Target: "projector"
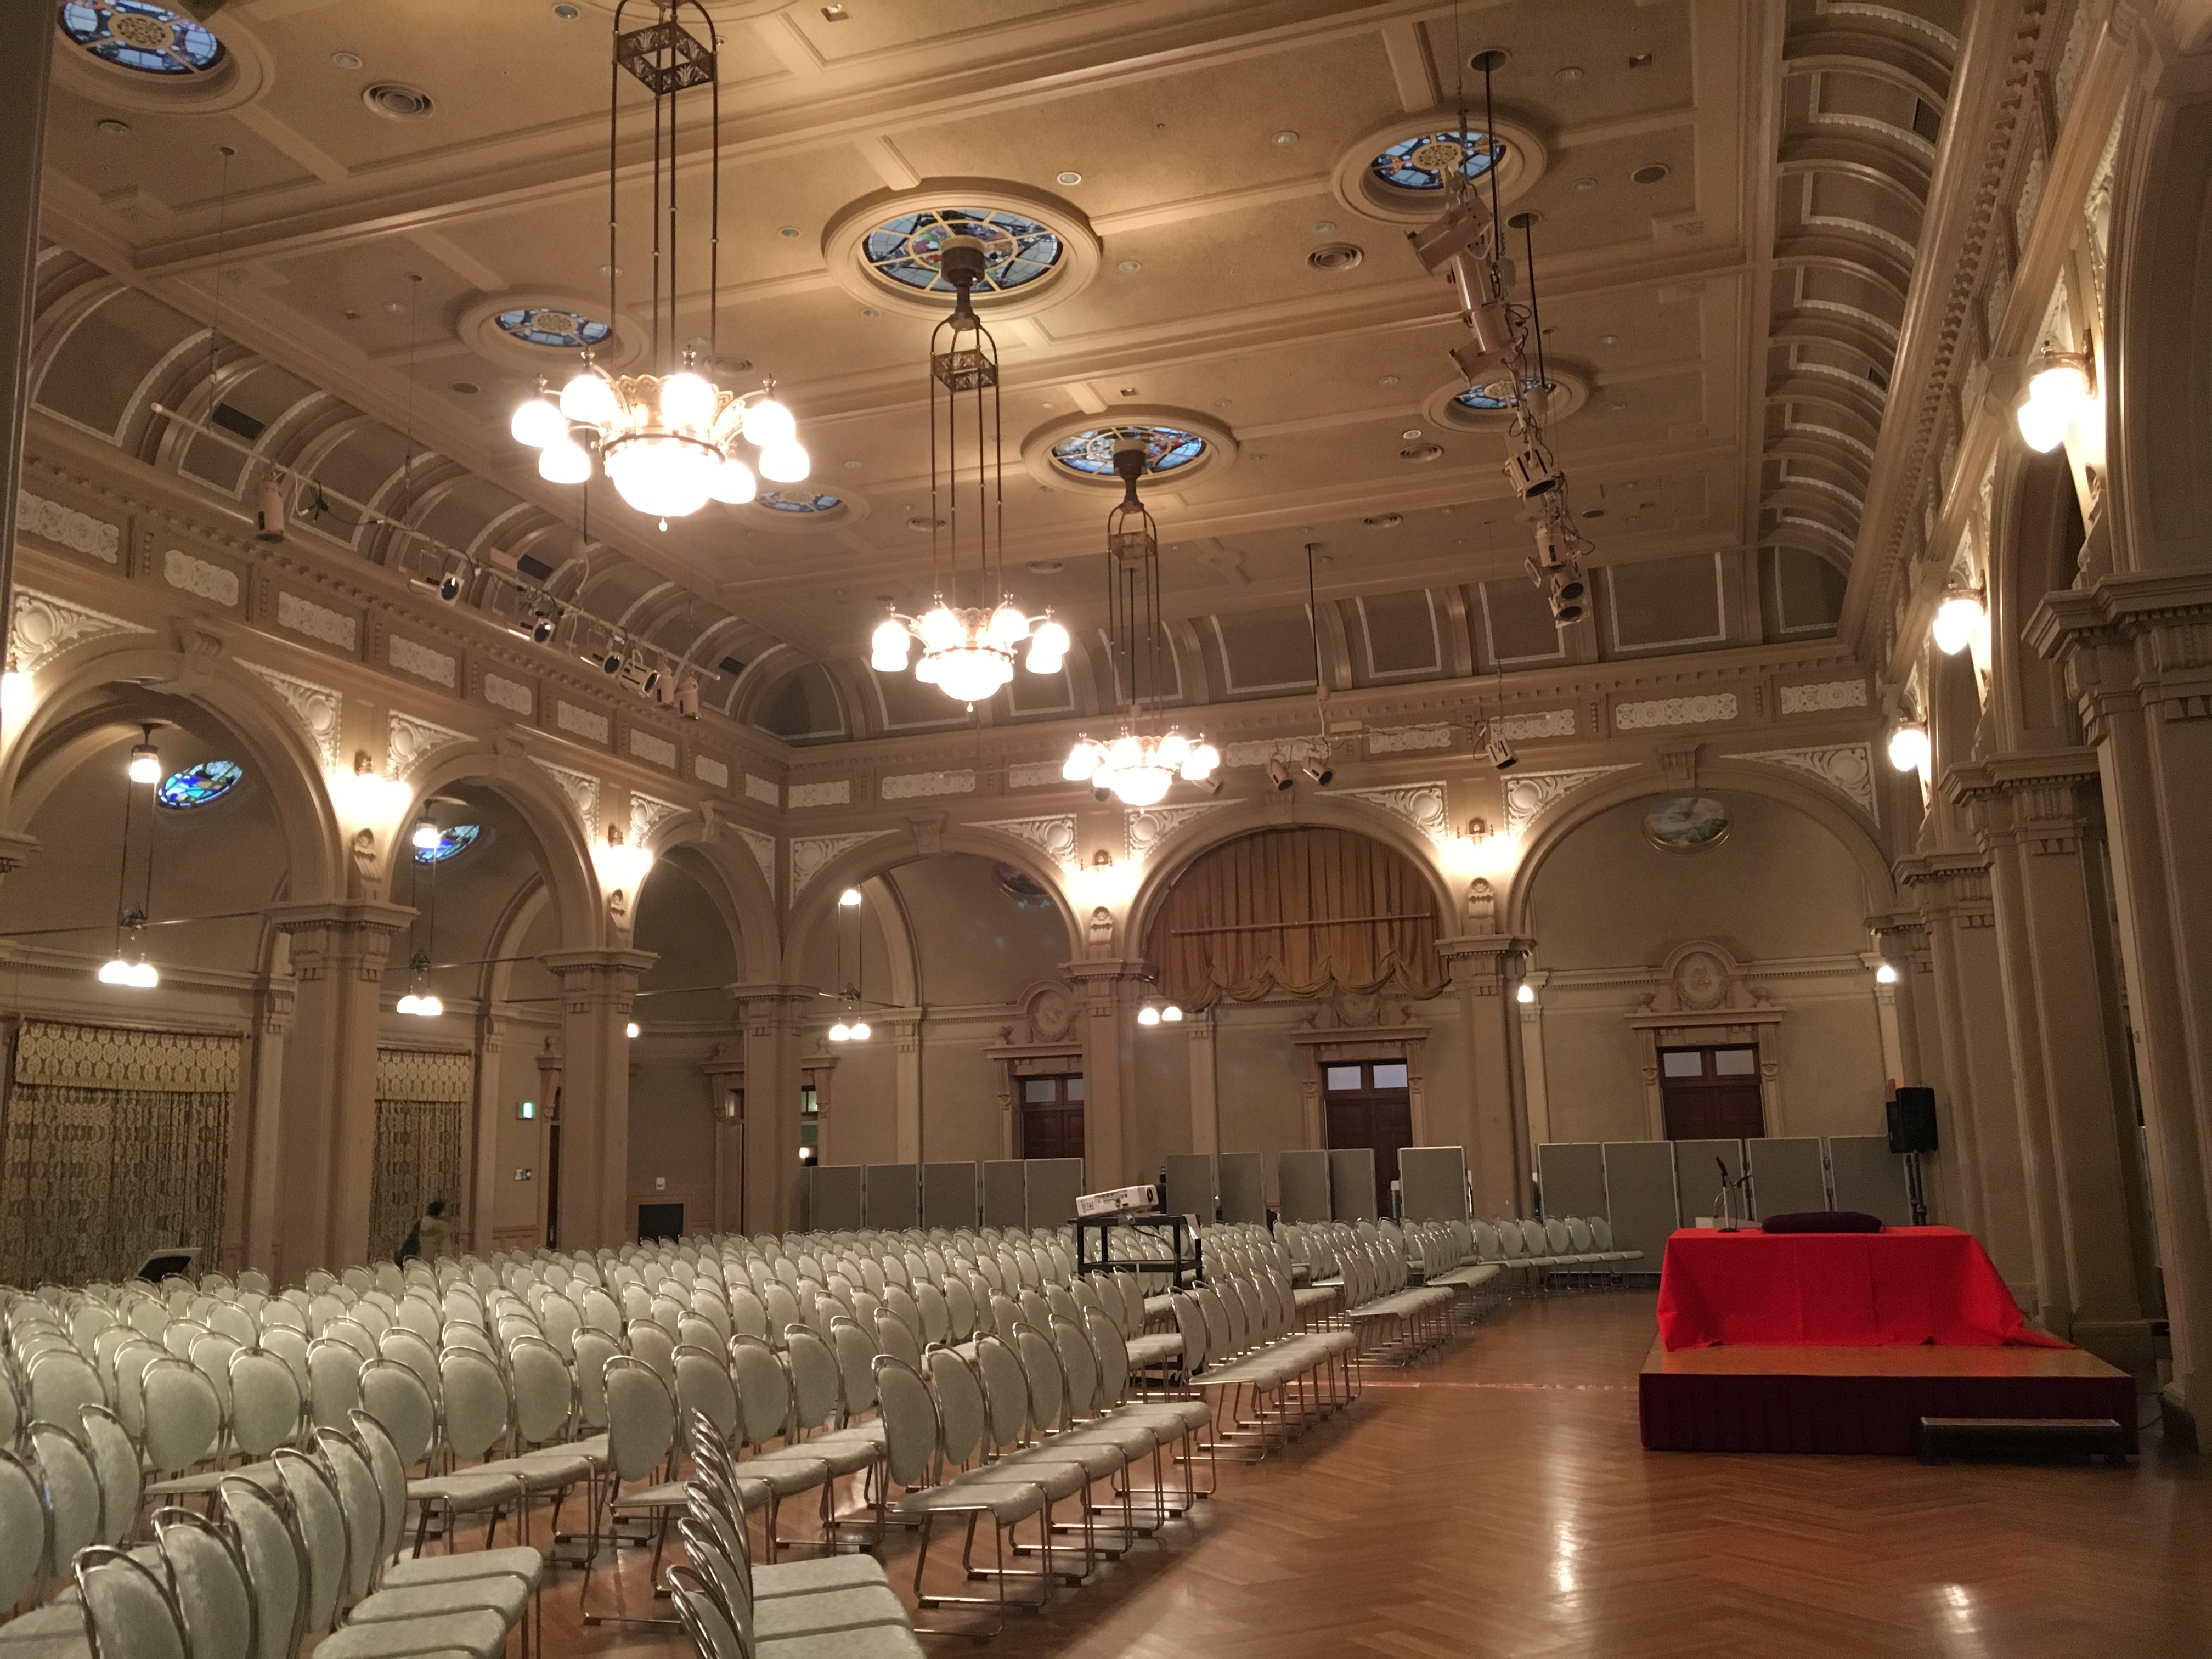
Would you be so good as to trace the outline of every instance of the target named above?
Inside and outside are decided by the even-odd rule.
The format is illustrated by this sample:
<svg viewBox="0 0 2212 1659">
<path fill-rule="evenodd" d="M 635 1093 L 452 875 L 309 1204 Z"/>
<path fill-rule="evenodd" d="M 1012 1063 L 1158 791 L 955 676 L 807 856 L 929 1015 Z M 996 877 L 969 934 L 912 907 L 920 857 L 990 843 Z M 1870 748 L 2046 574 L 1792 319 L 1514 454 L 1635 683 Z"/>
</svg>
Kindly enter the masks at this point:
<svg viewBox="0 0 2212 1659">
<path fill-rule="evenodd" d="M 1158 1207 L 1158 1187 L 1149 1184 L 1139 1184 L 1081 1195 L 1076 1199 L 1076 1212 L 1079 1218 L 1094 1218 L 1121 1214 L 1154 1212 Z"/>
</svg>

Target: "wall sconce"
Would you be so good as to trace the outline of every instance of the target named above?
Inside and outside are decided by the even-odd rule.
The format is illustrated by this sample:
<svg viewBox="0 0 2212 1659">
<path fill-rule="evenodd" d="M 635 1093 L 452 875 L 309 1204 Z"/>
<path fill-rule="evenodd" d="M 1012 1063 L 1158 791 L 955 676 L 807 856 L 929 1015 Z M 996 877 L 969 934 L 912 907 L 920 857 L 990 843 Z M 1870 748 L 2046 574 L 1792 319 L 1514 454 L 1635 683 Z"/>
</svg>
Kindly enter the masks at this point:
<svg viewBox="0 0 2212 1659">
<path fill-rule="evenodd" d="M 1977 588 L 1953 589 L 1939 605 L 1930 629 L 1934 644 L 1945 655 L 1956 655 L 1971 643 L 1985 618 L 1986 608 L 1983 592 Z"/>
<path fill-rule="evenodd" d="M 1535 990 L 1533 985 L 1524 981 L 1518 986 L 1516 995 L 1516 1001 L 1522 1005 L 1534 1005 L 1537 1000 Z"/>
<path fill-rule="evenodd" d="M 1911 720 L 1901 723 L 1893 733 L 1888 743 L 1887 754 L 1893 767 L 1899 772 L 1910 772 L 1924 769 L 1931 753 L 1927 727 L 1923 721 Z"/>
<path fill-rule="evenodd" d="M 1114 860 L 1111 854 L 1108 849 L 1101 848 L 1095 852 L 1091 861 L 1091 867 L 1096 871 L 1105 871 L 1112 866 Z"/>
<path fill-rule="evenodd" d="M 1899 975 L 1894 965 L 1885 960 L 1877 968 L 1875 976 L 1876 983 L 1885 985 L 1893 985 L 1899 981 Z"/>
<path fill-rule="evenodd" d="M 2022 438 L 2037 453 L 2050 453 L 2062 444 L 2077 420 L 2093 403 L 2092 360 L 2087 352 L 2066 352 L 2045 349 L 2030 360 L 2026 389 L 2014 411 Z"/>
<path fill-rule="evenodd" d="M 605 846 L 593 849 L 602 880 L 610 890 L 635 893 L 654 860 L 653 853 L 645 847 L 626 844 L 621 826 L 610 824 L 607 830 Z"/>
<path fill-rule="evenodd" d="M 518 1103 L 517 1116 L 520 1121 L 534 1121 L 537 1115 L 535 1101 L 526 1099 Z"/>
</svg>

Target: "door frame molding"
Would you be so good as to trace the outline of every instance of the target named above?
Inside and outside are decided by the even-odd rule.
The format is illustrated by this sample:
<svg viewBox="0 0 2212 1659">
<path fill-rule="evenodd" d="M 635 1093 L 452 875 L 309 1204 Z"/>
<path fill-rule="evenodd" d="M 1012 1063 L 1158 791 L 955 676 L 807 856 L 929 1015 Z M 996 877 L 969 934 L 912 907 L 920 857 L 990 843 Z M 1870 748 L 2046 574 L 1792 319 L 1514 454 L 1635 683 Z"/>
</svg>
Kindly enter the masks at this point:
<svg viewBox="0 0 2212 1659">
<path fill-rule="evenodd" d="M 1301 1088 L 1304 1146 L 1310 1151 L 1328 1148 L 1322 1089 L 1322 1066 L 1331 1061 L 1372 1060 L 1401 1061 L 1407 1066 L 1412 1146 L 1431 1145 L 1425 1116 L 1423 1068 L 1425 1045 L 1431 1030 L 1427 1025 L 1410 1023 L 1393 1025 L 1293 1031 L 1289 1035 L 1301 1053 Z"/>
</svg>

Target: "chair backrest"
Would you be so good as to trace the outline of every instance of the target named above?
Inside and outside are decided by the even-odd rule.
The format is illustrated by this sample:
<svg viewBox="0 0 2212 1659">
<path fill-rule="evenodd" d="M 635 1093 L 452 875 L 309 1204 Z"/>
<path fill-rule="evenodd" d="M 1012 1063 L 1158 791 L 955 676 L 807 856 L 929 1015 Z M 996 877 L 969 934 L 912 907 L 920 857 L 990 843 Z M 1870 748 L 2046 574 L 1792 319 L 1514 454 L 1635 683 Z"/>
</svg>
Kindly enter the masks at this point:
<svg viewBox="0 0 2212 1659">
<path fill-rule="evenodd" d="M 674 1380 L 672 1360 L 675 1340 L 667 1329 L 652 1318 L 637 1318 L 630 1321 L 627 1328 L 628 1350 L 631 1355 L 651 1365 L 672 1387 Z"/>
<path fill-rule="evenodd" d="M 231 1356 L 229 1373 L 232 1434 L 237 1449 L 254 1458 L 265 1457 L 281 1445 L 295 1441 L 301 1431 L 304 1399 L 296 1375 L 287 1359 L 262 1347 L 240 1349 Z"/>
<path fill-rule="evenodd" d="M 345 1343 L 317 1337 L 308 1346 L 310 1420 L 317 1426 L 334 1426 L 345 1421 L 346 1413 L 360 1404 L 360 1382 L 362 1363 L 359 1352 Z"/>
<path fill-rule="evenodd" d="M 109 1403 L 99 1370 L 87 1357 L 70 1346 L 46 1349 L 31 1360 L 28 1370 L 29 1406 L 32 1416 L 56 1423 L 74 1423 L 82 1406 Z"/>
<path fill-rule="evenodd" d="M 574 1340 L 574 1373 L 578 1393 L 579 1425 L 589 1432 L 605 1429 L 608 1424 L 604 1378 L 607 1362 L 623 1352 L 615 1338 L 592 1326 L 580 1327 Z"/>
<path fill-rule="evenodd" d="M 842 1374 L 836 1351 L 829 1339 L 809 1328 L 794 1328 L 787 1335 L 787 1360 L 792 1388 L 793 1421 L 803 1433 L 840 1425 L 843 1413 Z M 838 1328 L 854 1323 L 839 1320 Z"/>
<path fill-rule="evenodd" d="M 1026 1382 L 1030 1419 L 1040 1434 L 1052 1433 L 1063 1426 L 1062 1419 L 1066 1408 L 1066 1384 L 1060 1358 L 1048 1331 L 1026 1323 L 1017 1330 L 1012 1346 Z"/>
<path fill-rule="evenodd" d="M 443 1389 L 443 1420 L 446 1444 L 454 1456 L 467 1462 L 482 1458 L 508 1433 L 509 1423 L 507 1386 L 495 1363 L 471 1348 L 450 1346 L 441 1358 L 440 1367 Z"/>
<path fill-rule="evenodd" d="M 720 1442 L 735 1439 L 740 1428 L 738 1399 L 727 1362 L 719 1351 L 692 1345 L 679 1345 L 673 1352 L 677 1400 L 686 1423 L 702 1418 Z"/>
<path fill-rule="evenodd" d="M 90 1455 L 101 1495 L 102 1522 L 98 1543 L 118 1544 L 135 1522 L 143 1485 L 140 1454 L 115 1415 L 100 1406 L 86 1406 L 80 1410 L 81 1439 Z"/>
<path fill-rule="evenodd" d="M 1129 1372 L 1129 1361 L 1126 1346 L 1114 1322 L 1099 1313 L 1090 1313 L 1084 1322 L 1084 1332 L 1090 1340 L 1098 1369 L 1096 1399 L 1101 1407 L 1120 1401 L 1126 1393 Z"/>
<path fill-rule="evenodd" d="M 732 1285 L 730 1289 L 729 1310 L 732 1335 L 744 1334 L 766 1339 L 769 1328 L 767 1309 L 757 1290 L 741 1285 Z"/>
<path fill-rule="evenodd" d="M 977 1305 L 973 1290 L 963 1277 L 954 1274 L 947 1276 L 941 1286 L 949 1321 L 948 1340 L 957 1343 L 967 1340 L 975 1332 L 977 1317 Z"/>
<path fill-rule="evenodd" d="M 0 1448 L 0 1606 L 12 1607 L 51 1575 L 51 1519 L 43 1498 L 40 1476 L 13 1452 Z"/>
<path fill-rule="evenodd" d="M 1065 1382 L 1065 1408 L 1070 1421 L 1091 1416 L 1099 1406 L 1097 1363 L 1088 1340 L 1077 1320 L 1055 1316 L 1049 1328 L 1052 1343 L 1058 1354 L 1060 1372 Z"/>
<path fill-rule="evenodd" d="M 1548 1249 L 1553 1255 L 1565 1255 L 1574 1253 L 1571 1232 L 1565 1219 L 1554 1217 L 1542 1224 Z"/>
<path fill-rule="evenodd" d="M 213 1454 L 220 1441 L 223 1423 L 222 1404 L 210 1379 L 187 1362 L 171 1357 L 152 1360 L 145 1368 L 139 1384 L 144 1416 L 143 1448 L 150 1468 L 165 1476 L 180 1473 Z"/>
<path fill-rule="evenodd" d="M 343 1513 L 331 1475 L 313 1458 L 291 1449 L 281 1449 L 273 1457 L 291 1505 L 305 1568 L 304 1629 L 310 1632 L 328 1629 L 336 1613 L 348 1577 L 349 1543 Z"/>
<path fill-rule="evenodd" d="M 379 1341 L 377 1357 L 403 1364 L 414 1372 L 435 1399 L 441 1387 L 439 1370 L 439 1346 L 435 1336 L 427 1339 L 406 1326 L 394 1325 Z"/>
<path fill-rule="evenodd" d="M 889 1478 L 905 1488 L 921 1487 L 930 1481 L 939 1439 L 938 1409 L 929 1387 L 915 1369 L 892 1356 L 878 1356 L 871 1368 L 885 1433 L 886 1468 Z"/>
<path fill-rule="evenodd" d="M 740 1404 L 741 1431 L 745 1443 L 758 1448 L 787 1433 L 791 1420 L 792 1403 L 789 1376 L 780 1357 L 762 1340 L 740 1335 L 732 1338 L 729 1349 L 732 1373 Z"/>
<path fill-rule="evenodd" d="M 424 1291 L 411 1288 L 395 1304 L 394 1320 L 397 1328 L 408 1331 L 425 1343 L 434 1346 L 438 1343 L 444 1322 L 443 1313 L 438 1303 Z"/>
<path fill-rule="evenodd" d="M 75 1576 L 98 1654 L 138 1659 L 187 1659 L 186 1638 L 177 1602 L 164 1578 L 125 1551 L 94 1546 L 75 1561 Z"/>
<path fill-rule="evenodd" d="M 975 1459 L 990 1431 L 988 1407 L 982 1382 L 974 1364 L 957 1350 L 936 1348 L 927 1354 L 927 1370 L 936 1408 L 940 1478 Z M 888 1370 L 878 1366 L 879 1406 L 888 1404 L 883 1391 Z"/>
<path fill-rule="evenodd" d="M 1577 1218 L 1569 1218 L 1564 1222 L 1569 1237 L 1571 1250 L 1579 1254 L 1588 1254 L 1595 1248 L 1593 1230 L 1586 1220 Z"/>
<path fill-rule="evenodd" d="M 321 1429 L 315 1431 L 317 1453 L 338 1498 L 348 1537 L 348 1597 L 357 1601 L 373 1590 L 382 1557 L 382 1544 L 386 1533 L 383 1496 L 368 1457 L 348 1429 Z"/>
<path fill-rule="evenodd" d="M 876 1405 L 872 1362 L 877 1349 L 868 1333 L 855 1322 L 838 1321 L 832 1325 L 830 1340 L 839 1366 L 844 1407 L 848 1419 L 874 1408 Z"/>
<path fill-rule="evenodd" d="M 407 1499 L 407 1475 L 397 1449 L 383 1426 L 365 1412 L 355 1411 L 348 1422 L 353 1437 L 367 1457 L 380 1497 L 384 1529 L 379 1559 L 386 1562 L 397 1556 L 404 1540 L 404 1516 Z"/>
<path fill-rule="evenodd" d="M 669 1579 L 674 1607 L 693 1650 L 702 1659 L 756 1659 L 748 1637 L 741 1636 L 730 1610 L 724 1607 L 700 1575 L 681 1564 L 669 1569 Z"/>
<path fill-rule="evenodd" d="M 234 1527 L 255 1604 L 258 1644 L 254 1659 L 289 1659 L 300 1636 L 305 1572 L 301 1545 L 289 1514 L 289 1499 L 281 1486 L 268 1486 L 246 1478 L 230 1477 L 220 1487 L 224 1516 Z"/>
<path fill-rule="evenodd" d="M 1011 1339 L 988 1335 L 978 1338 L 975 1344 L 975 1370 L 981 1378 L 988 1407 L 988 1449 L 998 1451 L 1010 1448 L 1020 1442 L 1031 1419 L 1027 1376 Z"/>
<path fill-rule="evenodd" d="M 437 1411 L 428 1390 L 412 1370 L 394 1362 L 377 1360 L 362 1368 L 360 1407 L 384 1425 L 407 1468 L 425 1462 L 437 1438 Z"/>
<path fill-rule="evenodd" d="M 676 1402 L 666 1383 L 653 1367 L 624 1354 L 608 1360 L 605 1374 L 609 1456 L 613 1474 L 618 1480 L 633 1481 L 646 1478 L 665 1459 L 675 1440 Z"/>
<path fill-rule="evenodd" d="M 231 1528 L 196 1513 L 168 1507 L 155 1516 L 155 1525 L 161 1554 L 173 1583 L 191 1659 L 254 1659 L 259 1648 L 256 1604 L 240 1541 Z"/>
<path fill-rule="evenodd" d="M 1589 1226 L 1595 1248 L 1601 1251 L 1613 1251 L 1615 1248 L 1613 1231 L 1608 1219 L 1602 1217 L 1589 1218 Z"/>
<path fill-rule="evenodd" d="M 572 1431 L 575 1403 L 575 1384 L 568 1364 L 554 1345 L 543 1337 L 516 1335 L 507 1343 L 507 1367 L 514 1402 L 516 1430 L 525 1446 L 542 1446 L 566 1437 Z"/>
<path fill-rule="evenodd" d="M 762 1297 L 769 1327 L 768 1340 L 772 1346 L 781 1346 L 783 1332 L 793 1323 L 801 1322 L 801 1310 L 795 1293 L 795 1286 L 778 1282 L 772 1282 L 764 1287 Z M 791 1264 L 779 1261 L 779 1268 Z"/>
</svg>

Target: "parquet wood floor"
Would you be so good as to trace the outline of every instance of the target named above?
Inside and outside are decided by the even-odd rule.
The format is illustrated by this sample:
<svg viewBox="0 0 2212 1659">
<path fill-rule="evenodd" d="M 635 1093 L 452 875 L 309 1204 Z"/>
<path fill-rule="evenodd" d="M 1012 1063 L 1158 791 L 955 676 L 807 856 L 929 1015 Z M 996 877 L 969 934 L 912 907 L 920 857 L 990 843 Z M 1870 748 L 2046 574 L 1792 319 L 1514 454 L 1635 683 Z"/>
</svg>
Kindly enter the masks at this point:
<svg viewBox="0 0 2212 1659">
<path fill-rule="evenodd" d="M 1911 1460 L 1645 1453 L 1638 1443 L 1636 1377 L 1654 1330 L 1652 1296 L 1613 1292 L 1518 1304 L 1426 1364 L 1375 1376 L 1358 1407 L 1257 1467 L 1225 1466 L 1213 1501 L 1042 1615 L 1018 1615 L 988 1650 L 998 1659 L 1692 1659 L 1774 1655 L 1793 1659 L 2212 1659 L 2212 1474 L 2201 1461 L 2165 1450 L 2154 1428 L 2133 1468 L 1923 1467 Z M 574 1574 L 558 1575 L 548 1588 L 547 1659 L 607 1653 L 677 1659 L 689 1650 L 665 1632 L 578 1627 Z M 912 1544 L 900 1538 L 888 1556 L 895 1584 L 910 1583 Z M 625 1554 L 625 1589 L 635 1606 L 646 1558 Z"/>
</svg>

